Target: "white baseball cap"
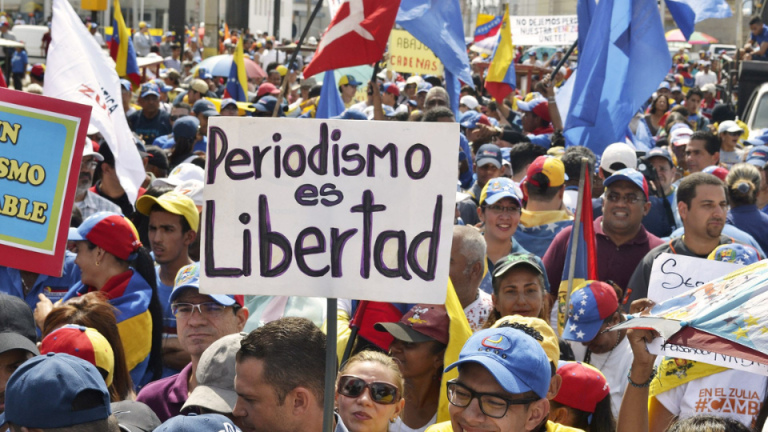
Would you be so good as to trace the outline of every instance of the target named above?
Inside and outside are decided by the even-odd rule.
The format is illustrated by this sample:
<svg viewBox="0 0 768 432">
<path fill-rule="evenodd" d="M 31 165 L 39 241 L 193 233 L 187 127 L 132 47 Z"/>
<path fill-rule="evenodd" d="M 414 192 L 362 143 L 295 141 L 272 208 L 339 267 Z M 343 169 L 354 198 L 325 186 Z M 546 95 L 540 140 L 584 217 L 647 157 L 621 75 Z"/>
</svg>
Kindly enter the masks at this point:
<svg viewBox="0 0 768 432">
<path fill-rule="evenodd" d="M 479 103 L 475 97 L 468 95 L 467 96 L 463 96 L 460 100 L 460 105 L 464 105 L 470 109 L 474 110 L 479 104 Z"/>
<path fill-rule="evenodd" d="M 193 200 L 198 209 L 201 209 L 204 201 L 203 196 L 204 182 L 199 180 L 193 179 L 189 179 L 180 184 L 174 188 L 174 190 L 187 196 Z"/>
<path fill-rule="evenodd" d="M 693 132 L 690 128 L 686 127 L 679 127 L 672 130 L 670 134 L 669 141 L 671 144 L 676 146 L 687 145 Z"/>
<path fill-rule="evenodd" d="M 105 158 L 99 153 L 94 151 L 92 141 L 90 138 L 86 137 L 85 141 L 85 145 L 83 150 L 82 157 L 93 156 L 97 161 L 102 162 Z"/>
<path fill-rule="evenodd" d="M 718 128 L 718 134 L 726 132 L 736 132 L 743 133 L 744 130 L 734 121 L 730 120 L 721 122 Z"/>
<path fill-rule="evenodd" d="M 610 174 L 625 168 L 631 168 L 635 169 L 637 166 L 637 157 L 634 149 L 627 144 L 622 142 L 618 142 L 610 145 L 605 149 L 601 157 L 600 168 Z"/>
<path fill-rule="evenodd" d="M 164 185 L 174 187 L 178 186 L 189 180 L 197 180 L 204 183 L 204 170 L 196 165 L 189 163 L 181 163 L 169 174 L 167 178 L 157 178 L 152 183 L 153 186 L 160 185 Z"/>
</svg>

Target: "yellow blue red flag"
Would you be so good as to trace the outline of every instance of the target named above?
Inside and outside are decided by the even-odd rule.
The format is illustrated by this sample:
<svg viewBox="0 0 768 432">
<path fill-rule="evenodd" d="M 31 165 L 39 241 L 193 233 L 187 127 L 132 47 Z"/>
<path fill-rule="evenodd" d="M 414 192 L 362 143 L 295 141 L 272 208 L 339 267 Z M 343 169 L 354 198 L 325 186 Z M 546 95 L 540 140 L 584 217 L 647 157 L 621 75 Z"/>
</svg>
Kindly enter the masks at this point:
<svg viewBox="0 0 768 432">
<path fill-rule="evenodd" d="M 113 28 L 117 30 L 113 35 L 109 43 L 110 55 L 116 64 L 116 71 L 120 77 L 129 79 L 134 85 L 138 85 L 141 81 L 136 58 L 136 54 L 131 37 L 130 32 L 126 26 L 121 12 L 119 0 L 114 0 L 114 13 Z"/>
<path fill-rule="evenodd" d="M 239 102 L 243 102 L 247 101 L 247 91 L 248 87 L 247 82 L 247 76 L 245 66 L 242 42 L 242 38 L 238 38 L 238 40 L 235 51 L 233 55 L 233 59 L 225 91 L 225 96 L 233 99 Z"/>
<path fill-rule="evenodd" d="M 451 281 L 449 279 L 447 290 L 447 294 L 445 306 L 450 320 L 449 329 L 449 342 L 446 348 L 444 356 L 444 368 L 449 365 L 458 361 L 461 350 L 468 339 L 472 336 L 472 332 L 465 314 Z M 447 396 L 447 382 L 458 377 L 458 367 L 442 375 L 440 395 L 437 416 L 437 422 L 450 421 L 449 404 Z"/>
<path fill-rule="evenodd" d="M 515 56 L 510 27 L 510 22 L 508 6 L 504 5 L 503 20 L 500 32 L 500 40 L 495 49 L 491 63 L 485 83 L 485 87 L 492 96 L 498 101 L 502 100 L 515 90 L 516 86 L 516 79 L 514 61 Z"/>
</svg>

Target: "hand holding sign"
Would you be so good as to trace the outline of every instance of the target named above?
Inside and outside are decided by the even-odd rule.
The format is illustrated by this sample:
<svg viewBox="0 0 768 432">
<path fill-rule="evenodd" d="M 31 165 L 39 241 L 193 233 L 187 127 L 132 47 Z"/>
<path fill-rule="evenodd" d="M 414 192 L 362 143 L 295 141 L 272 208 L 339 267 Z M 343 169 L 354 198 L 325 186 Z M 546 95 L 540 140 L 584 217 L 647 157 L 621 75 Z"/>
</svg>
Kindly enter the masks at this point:
<svg viewBox="0 0 768 432">
<path fill-rule="evenodd" d="M 668 299 L 736 270 L 743 266 L 736 264 L 710 260 L 694 257 L 667 253 L 663 253 L 654 260 L 649 283 L 648 297 L 657 303 L 661 303 Z"/>
</svg>

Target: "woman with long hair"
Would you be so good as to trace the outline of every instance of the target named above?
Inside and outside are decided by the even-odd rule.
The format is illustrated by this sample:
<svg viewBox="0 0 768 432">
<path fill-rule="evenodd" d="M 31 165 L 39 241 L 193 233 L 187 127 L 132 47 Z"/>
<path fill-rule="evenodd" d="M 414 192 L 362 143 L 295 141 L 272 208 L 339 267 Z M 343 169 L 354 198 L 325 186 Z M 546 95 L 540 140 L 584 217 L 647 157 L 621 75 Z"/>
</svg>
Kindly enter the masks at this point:
<svg viewBox="0 0 768 432">
<path fill-rule="evenodd" d="M 162 309 L 157 294 L 154 264 L 149 252 L 142 246 L 135 228 L 126 217 L 110 212 L 99 212 L 87 218 L 79 228 L 70 230 L 68 240 L 74 242 L 77 255 L 75 262 L 81 270 L 81 281 L 74 285 L 58 304 L 62 304 L 91 292 L 98 291 L 104 294 L 111 306 L 118 310 L 116 314 L 117 326 L 123 343 L 127 366 L 134 384 L 139 387 L 160 377 L 162 373 Z M 53 308 L 50 300 L 42 299 L 34 314 L 39 327 L 44 327 L 45 318 Z"/>
<path fill-rule="evenodd" d="M 757 197 L 760 191 L 761 179 L 760 171 L 756 166 L 749 163 L 741 163 L 733 166 L 726 177 L 725 181 L 727 185 L 729 200 L 731 208 L 728 212 L 726 222 L 753 236 L 761 248 L 765 251 L 768 246 L 768 216 L 757 208 Z"/>
<path fill-rule="evenodd" d="M 489 329 L 499 318 L 510 315 L 520 315 L 526 317 L 539 318 L 549 323 L 550 306 L 548 300 L 549 288 L 542 262 L 537 256 L 527 253 L 514 253 L 506 256 L 495 263 L 493 275 L 493 292 L 492 299 L 494 307 L 484 327 Z"/>
<path fill-rule="evenodd" d="M 670 107 L 669 100 L 665 95 L 657 95 L 652 101 L 649 112 L 644 118 L 649 129 L 654 136 L 658 134 L 659 129 L 662 127 L 661 120 L 668 111 Z"/>
<path fill-rule="evenodd" d="M 375 351 L 363 351 L 351 357 L 339 372 L 336 388 L 336 404 L 341 420 L 350 432 L 388 432 L 390 424 L 395 422 L 403 408 L 405 402 L 403 398 L 404 388 L 404 380 L 399 368 L 393 359 L 385 354 Z"/>
<path fill-rule="evenodd" d="M 45 320 L 42 330 L 42 339 L 59 328 L 68 324 L 74 324 L 95 329 L 108 341 L 114 354 L 114 374 L 112 383 L 109 387 L 111 402 L 136 399 L 133 390 L 133 383 L 126 364 L 125 353 L 114 312 L 114 308 L 109 303 L 105 295 L 100 292 L 92 292 L 79 297 L 76 297 L 52 310 Z"/>
<path fill-rule="evenodd" d="M 375 330 L 388 332 L 394 339 L 390 345 L 389 353 L 402 373 L 405 387 L 405 403 L 399 415 L 388 429 L 392 432 L 422 432 L 436 422 L 445 352 L 449 339 L 449 318 L 444 305 L 417 304 L 396 323 L 376 323 Z"/>
</svg>

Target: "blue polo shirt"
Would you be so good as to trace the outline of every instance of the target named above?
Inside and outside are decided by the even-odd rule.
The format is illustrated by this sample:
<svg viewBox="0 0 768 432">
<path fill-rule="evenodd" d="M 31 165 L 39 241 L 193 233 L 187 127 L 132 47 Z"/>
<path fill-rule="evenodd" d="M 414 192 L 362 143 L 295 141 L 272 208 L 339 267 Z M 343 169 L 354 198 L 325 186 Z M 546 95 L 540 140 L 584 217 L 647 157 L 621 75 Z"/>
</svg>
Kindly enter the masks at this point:
<svg viewBox="0 0 768 432">
<path fill-rule="evenodd" d="M 763 24 L 763 28 L 759 35 L 755 36 L 754 34 L 750 33 L 750 40 L 757 43 L 759 47 L 763 43 L 768 41 L 768 25 Z M 752 59 L 755 60 L 768 60 L 768 51 L 765 55 L 761 56 L 753 56 Z"/>
<path fill-rule="evenodd" d="M 62 276 L 56 277 L 40 274 L 30 291 L 25 295 L 21 278 L 21 274 L 20 270 L 8 267 L 0 266 L 0 292 L 18 297 L 26 301 L 32 311 L 34 311 L 39 300 L 38 295 L 42 293 L 54 303 L 64 297 L 72 286 L 80 281 L 81 275 L 80 269 L 75 263 L 76 254 L 66 251 L 64 260 Z"/>
<path fill-rule="evenodd" d="M 754 237 L 764 252 L 768 247 L 768 215 L 758 210 L 756 205 L 745 205 L 729 209 L 726 221 Z"/>
</svg>

